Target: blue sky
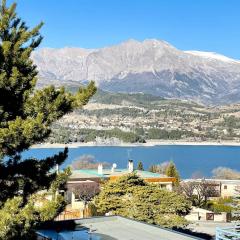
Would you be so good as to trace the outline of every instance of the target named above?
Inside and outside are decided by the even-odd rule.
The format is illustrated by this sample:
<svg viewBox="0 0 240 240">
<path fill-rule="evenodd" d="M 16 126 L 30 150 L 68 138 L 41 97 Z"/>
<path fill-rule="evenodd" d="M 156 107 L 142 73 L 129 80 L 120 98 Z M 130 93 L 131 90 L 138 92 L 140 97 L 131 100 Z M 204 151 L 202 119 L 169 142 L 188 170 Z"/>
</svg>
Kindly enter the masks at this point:
<svg viewBox="0 0 240 240">
<path fill-rule="evenodd" d="M 42 47 L 52 47 L 56 48 L 68 46 L 90 48 L 97 48 L 116 44 L 131 38 L 138 40 L 143 40 L 147 38 L 155 38 L 164 40 L 170 43 L 176 47 L 183 50 L 197 50 L 218 52 L 227 56 L 240 59 L 240 0 L 17 0 L 19 15 L 26 21 L 28 25 L 32 26 L 42 20 L 45 24 L 42 30 L 44 37 Z"/>
</svg>

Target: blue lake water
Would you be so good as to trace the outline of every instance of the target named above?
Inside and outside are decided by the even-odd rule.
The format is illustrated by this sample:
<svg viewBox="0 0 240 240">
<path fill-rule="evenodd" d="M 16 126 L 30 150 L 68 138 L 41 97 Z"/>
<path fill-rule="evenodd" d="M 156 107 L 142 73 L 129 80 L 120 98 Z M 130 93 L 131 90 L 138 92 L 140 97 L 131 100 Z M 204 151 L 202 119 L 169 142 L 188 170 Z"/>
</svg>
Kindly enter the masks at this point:
<svg viewBox="0 0 240 240">
<path fill-rule="evenodd" d="M 69 165 L 75 160 L 79 158 L 83 155 L 93 155 L 97 161 L 102 162 L 116 163 L 118 168 L 126 168 L 128 158 L 133 159 L 136 167 L 139 161 L 143 161 L 144 169 L 147 170 L 151 164 L 159 164 L 165 161 L 173 160 L 177 167 L 182 178 L 189 178 L 194 174 L 201 175 L 209 178 L 213 169 L 220 166 L 232 168 L 240 171 L 240 147 L 236 146 L 197 146 L 175 145 L 169 146 L 138 147 L 108 147 L 110 146 L 102 147 L 100 146 L 88 147 L 70 148 L 68 157 L 62 167 Z M 32 157 L 38 158 L 40 159 L 58 152 L 63 149 L 49 148 L 41 148 L 37 149 L 32 149 L 23 153 L 23 158 Z"/>
</svg>

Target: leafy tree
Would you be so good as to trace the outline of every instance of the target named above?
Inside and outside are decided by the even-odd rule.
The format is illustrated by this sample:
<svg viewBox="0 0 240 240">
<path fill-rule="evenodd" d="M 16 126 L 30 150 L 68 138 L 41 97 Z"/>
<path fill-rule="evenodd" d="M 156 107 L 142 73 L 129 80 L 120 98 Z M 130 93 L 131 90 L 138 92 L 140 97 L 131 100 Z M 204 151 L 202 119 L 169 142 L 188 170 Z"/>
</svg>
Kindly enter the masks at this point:
<svg viewBox="0 0 240 240">
<path fill-rule="evenodd" d="M 109 181 L 104 185 L 102 190 L 95 199 L 94 202 L 99 212 L 104 213 L 116 214 L 147 222 L 149 223 L 156 224 L 166 227 L 179 227 L 187 224 L 186 220 L 182 217 L 190 211 L 190 202 L 182 195 L 175 192 L 170 192 L 162 189 L 158 186 L 154 184 L 149 184 L 135 174 L 134 173 L 121 177 L 115 181 Z"/>
<path fill-rule="evenodd" d="M 41 44 L 42 37 L 39 32 L 43 24 L 41 23 L 32 29 L 29 29 L 23 21 L 17 16 L 15 3 L 8 7 L 5 0 L 2 0 L 0 7 L 0 115 L 0 197 L 0 239 L 31 239 L 25 235 L 29 233 L 32 226 L 46 218 L 52 218 L 62 206 L 63 200 L 60 195 L 50 203 L 53 210 L 49 211 L 45 208 L 45 212 L 51 212 L 47 217 L 42 218 L 43 213 L 41 208 L 36 209 L 34 198 L 36 197 L 36 192 L 49 189 L 56 178 L 56 173 L 52 171 L 53 167 L 63 162 L 66 158 L 68 153 L 67 149 L 51 157 L 44 159 L 37 159 L 33 158 L 23 159 L 21 153 L 26 150 L 32 145 L 42 141 L 49 136 L 51 129 L 51 124 L 58 119 L 75 108 L 80 107 L 87 103 L 96 90 L 94 83 L 90 82 L 88 86 L 84 88 L 80 88 L 75 95 L 66 92 L 64 88 L 56 89 L 52 86 L 47 87 L 39 90 L 35 90 L 37 78 L 37 69 L 30 57 L 31 53 Z"/>
<path fill-rule="evenodd" d="M 137 170 L 145 171 L 144 170 L 143 164 L 140 160 L 140 162 L 138 162 Z"/>
<path fill-rule="evenodd" d="M 31 228 L 37 225 L 37 223 L 52 219 L 56 217 L 59 213 L 63 211 L 65 204 L 64 197 L 56 192 L 60 189 L 64 190 L 66 180 L 70 174 L 69 168 L 64 171 L 60 173 L 56 178 L 56 180 L 52 183 L 48 192 L 44 191 L 40 193 L 36 193 L 29 196 L 28 201 L 25 205 L 21 196 L 17 196 L 6 201 L 0 210 L 0 239 L 35 239 L 35 235 Z M 49 201 L 49 193 L 53 197 Z"/>
<path fill-rule="evenodd" d="M 180 176 L 176 167 L 174 163 L 171 161 L 168 165 L 166 169 L 166 170 L 165 174 L 169 177 L 174 177 L 176 180 L 174 184 L 176 185 L 174 186 L 178 186 L 180 181 Z"/>
<path fill-rule="evenodd" d="M 210 208 L 210 210 L 214 212 L 215 213 L 220 213 L 224 212 L 231 213 L 232 209 L 233 210 L 235 209 L 231 206 L 226 205 L 217 203 L 214 203 Z"/>
</svg>

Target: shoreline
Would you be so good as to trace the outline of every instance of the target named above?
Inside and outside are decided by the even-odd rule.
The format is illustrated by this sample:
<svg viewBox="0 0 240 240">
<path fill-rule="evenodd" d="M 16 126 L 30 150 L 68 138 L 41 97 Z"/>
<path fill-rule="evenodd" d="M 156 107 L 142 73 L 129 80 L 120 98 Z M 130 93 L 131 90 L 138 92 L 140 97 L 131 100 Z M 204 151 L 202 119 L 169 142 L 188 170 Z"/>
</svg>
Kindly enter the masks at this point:
<svg viewBox="0 0 240 240">
<path fill-rule="evenodd" d="M 190 146 L 240 146 L 240 142 L 225 141 L 219 142 L 210 142 L 206 141 L 202 142 L 179 141 L 169 141 L 151 140 L 144 143 L 128 143 L 110 144 L 98 143 L 94 142 L 82 143 L 80 142 L 65 144 L 56 143 L 52 144 L 50 143 L 36 144 L 31 147 L 31 149 L 42 148 L 62 148 L 66 147 L 70 148 L 89 147 L 144 147 L 165 146 L 179 146 L 183 145 Z"/>
</svg>

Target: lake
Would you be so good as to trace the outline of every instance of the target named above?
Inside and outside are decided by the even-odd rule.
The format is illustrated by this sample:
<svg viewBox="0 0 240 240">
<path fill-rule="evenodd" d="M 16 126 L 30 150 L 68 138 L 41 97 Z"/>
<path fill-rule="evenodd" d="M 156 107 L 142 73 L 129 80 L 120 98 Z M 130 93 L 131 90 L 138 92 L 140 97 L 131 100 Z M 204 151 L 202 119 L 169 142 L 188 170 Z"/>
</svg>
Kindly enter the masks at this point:
<svg viewBox="0 0 240 240">
<path fill-rule="evenodd" d="M 69 155 L 62 167 L 69 165 L 75 160 L 84 155 L 92 155 L 97 161 L 101 162 L 116 163 L 118 168 L 126 168 L 128 159 L 132 158 L 136 167 L 139 161 L 143 162 L 144 169 L 147 170 L 151 164 L 159 164 L 165 161 L 173 160 L 177 167 L 182 178 L 189 178 L 193 175 L 201 175 L 209 178 L 213 169 L 220 166 L 235 169 L 240 171 L 240 146 L 206 146 L 172 145 L 161 145 L 163 146 L 137 147 L 97 146 L 89 147 L 69 148 Z M 41 159 L 54 154 L 61 150 L 60 148 L 39 148 L 37 149 L 31 149 L 23 153 L 23 158 L 32 157 Z"/>
</svg>

